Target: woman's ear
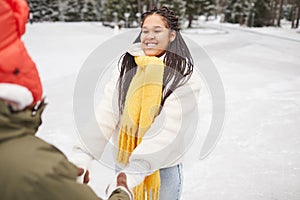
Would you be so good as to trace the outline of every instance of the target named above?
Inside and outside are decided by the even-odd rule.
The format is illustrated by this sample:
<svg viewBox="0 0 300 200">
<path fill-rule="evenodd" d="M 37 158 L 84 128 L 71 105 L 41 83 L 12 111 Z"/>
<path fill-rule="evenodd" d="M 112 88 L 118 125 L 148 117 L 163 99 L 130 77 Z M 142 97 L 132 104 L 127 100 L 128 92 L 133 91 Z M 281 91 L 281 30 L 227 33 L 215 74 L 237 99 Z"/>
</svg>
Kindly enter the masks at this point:
<svg viewBox="0 0 300 200">
<path fill-rule="evenodd" d="M 169 41 L 172 42 L 175 40 L 176 36 L 176 31 L 172 30 L 170 33 L 170 37 Z"/>
</svg>

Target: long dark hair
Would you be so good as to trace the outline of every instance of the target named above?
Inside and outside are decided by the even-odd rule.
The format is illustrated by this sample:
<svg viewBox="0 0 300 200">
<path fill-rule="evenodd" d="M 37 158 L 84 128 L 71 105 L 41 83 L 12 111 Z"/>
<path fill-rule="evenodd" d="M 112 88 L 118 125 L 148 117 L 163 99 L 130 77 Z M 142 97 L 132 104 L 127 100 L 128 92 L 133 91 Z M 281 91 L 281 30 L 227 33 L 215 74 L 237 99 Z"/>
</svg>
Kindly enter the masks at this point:
<svg viewBox="0 0 300 200">
<path fill-rule="evenodd" d="M 147 12 L 142 15 L 142 21 L 141 25 L 142 27 L 145 20 L 149 15 L 158 14 L 163 17 L 167 25 L 167 28 L 171 29 L 171 31 L 176 31 L 176 36 L 174 40 L 168 45 L 164 59 L 166 66 L 164 71 L 161 106 L 163 106 L 166 100 L 175 89 L 181 86 L 187 82 L 192 74 L 194 65 L 191 55 L 187 46 L 180 33 L 179 24 L 178 19 L 172 10 L 169 10 L 166 6 L 159 9 L 155 8 Z M 122 55 L 119 61 L 120 70 L 120 74 L 119 79 L 117 85 L 119 93 L 119 98 L 118 102 L 120 115 L 121 113 L 122 115 L 125 102 L 127 92 L 131 81 L 137 70 L 137 66 L 132 55 L 127 52 Z M 140 42 L 140 33 L 134 43 Z"/>
</svg>

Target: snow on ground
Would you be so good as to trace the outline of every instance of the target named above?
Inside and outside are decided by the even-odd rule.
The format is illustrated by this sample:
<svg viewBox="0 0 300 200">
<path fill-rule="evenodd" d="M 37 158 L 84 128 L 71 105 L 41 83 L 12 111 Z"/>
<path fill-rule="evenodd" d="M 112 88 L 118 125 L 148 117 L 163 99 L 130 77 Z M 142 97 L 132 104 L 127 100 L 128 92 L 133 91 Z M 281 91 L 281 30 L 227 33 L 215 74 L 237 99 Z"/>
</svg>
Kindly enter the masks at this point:
<svg viewBox="0 0 300 200">
<path fill-rule="evenodd" d="M 204 34 L 210 33 L 213 34 L 219 34 L 226 33 L 226 28 L 235 29 L 241 30 L 269 36 L 274 37 L 293 40 L 298 41 L 300 41 L 300 27 L 297 29 L 291 29 L 291 22 L 285 20 L 281 20 L 281 27 L 268 27 L 260 28 L 254 27 L 240 26 L 239 24 L 225 23 L 220 23 L 220 16 L 216 19 L 211 19 L 207 22 L 203 16 L 201 17 L 193 25 L 198 28 L 194 29 L 190 29 L 188 30 L 184 30 L 191 33 Z"/>
<path fill-rule="evenodd" d="M 268 30 L 268 28 L 248 30 L 244 28 L 238 28 L 217 24 L 207 24 L 202 30 L 192 31 L 188 30 L 184 31 L 184 36 L 193 40 L 205 50 L 221 76 L 225 90 L 226 100 L 226 117 L 221 138 L 213 152 L 203 160 L 199 159 L 200 150 L 210 122 L 211 110 L 211 98 L 208 89 L 204 84 L 199 104 L 200 108 L 200 124 L 198 136 L 189 150 L 184 163 L 184 184 L 183 199 L 188 200 L 200 199 L 213 200 L 241 199 L 248 200 L 296 200 L 300 199 L 300 137 L 299 133 L 300 123 L 300 33 L 279 29 Z M 37 63 L 43 83 L 44 88 L 49 104 L 43 116 L 44 123 L 39 131 L 38 136 L 56 145 L 69 156 L 76 137 L 72 108 L 75 79 L 84 61 L 95 48 L 114 35 L 114 29 L 103 27 L 97 23 L 40 23 L 27 26 L 27 32 L 23 39 L 33 59 Z M 92 166 L 92 177 L 90 185 L 102 197 L 106 185 L 110 182 L 113 175 L 113 171 L 95 161 Z M 287 31 L 289 35 L 282 35 L 282 31 Z"/>
</svg>

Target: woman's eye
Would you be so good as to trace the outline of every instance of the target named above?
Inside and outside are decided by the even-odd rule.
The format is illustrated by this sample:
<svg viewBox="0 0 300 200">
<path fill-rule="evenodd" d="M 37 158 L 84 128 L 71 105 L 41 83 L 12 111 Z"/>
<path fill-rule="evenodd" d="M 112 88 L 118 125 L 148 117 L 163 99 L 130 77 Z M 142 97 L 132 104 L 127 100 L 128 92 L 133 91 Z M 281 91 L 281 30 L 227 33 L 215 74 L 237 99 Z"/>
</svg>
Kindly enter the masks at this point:
<svg viewBox="0 0 300 200">
<path fill-rule="evenodd" d="M 153 32 L 158 33 L 162 32 L 160 31 L 162 30 L 156 30 Z"/>
<path fill-rule="evenodd" d="M 142 33 L 144 34 L 148 34 L 150 32 L 146 30 L 143 30 Z"/>
</svg>

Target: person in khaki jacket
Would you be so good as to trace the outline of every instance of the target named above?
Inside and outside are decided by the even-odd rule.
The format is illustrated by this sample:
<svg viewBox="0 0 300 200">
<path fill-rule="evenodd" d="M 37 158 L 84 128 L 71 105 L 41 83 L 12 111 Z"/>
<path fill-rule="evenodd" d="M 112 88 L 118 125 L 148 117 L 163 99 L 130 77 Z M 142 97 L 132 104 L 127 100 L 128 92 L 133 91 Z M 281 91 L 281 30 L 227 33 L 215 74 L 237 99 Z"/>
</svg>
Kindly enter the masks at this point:
<svg viewBox="0 0 300 200">
<path fill-rule="evenodd" d="M 0 200 L 59 200 L 101 200 L 86 184 L 80 184 L 75 181 L 80 170 L 76 166 L 69 162 L 63 153 L 55 147 L 47 143 L 34 135 L 41 123 L 41 115 L 45 105 L 43 101 L 38 108 L 29 107 L 21 111 L 14 111 L 12 107 L 7 100 L 0 100 L 0 158 L 1 162 L 0 167 Z M 131 196 L 127 189 L 125 174 L 121 174 L 117 179 L 116 188 L 109 197 L 109 200 L 130 200 Z"/>
<path fill-rule="evenodd" d="M 25 33 L 25 26 L 28 15 L 28 6 L 25 0 L 0 0 L 0 164 L 0 200 L 92 200 L 101 199 L 85 184 L 81 184 L 76 181 L 77 176 L 83 174 L 83 169 L 78 168 L 73 164 L 69 162 L 64 154 L 54 146 L 47 143 L 35 135 L 41 123 L 41 115 L 46 105 L 42 99 L 42 87 L 38 72 L 34 63 L 28 54 L 26 49 L 20 38 Z M 132 196 L 128 189 L 126 181 L 126 175 L 123 173 L 118 176 L 108 194 L 109 200 L 131 200 Z M 85 183 L 89 177 L 85 176 Z"/>
</svg>

